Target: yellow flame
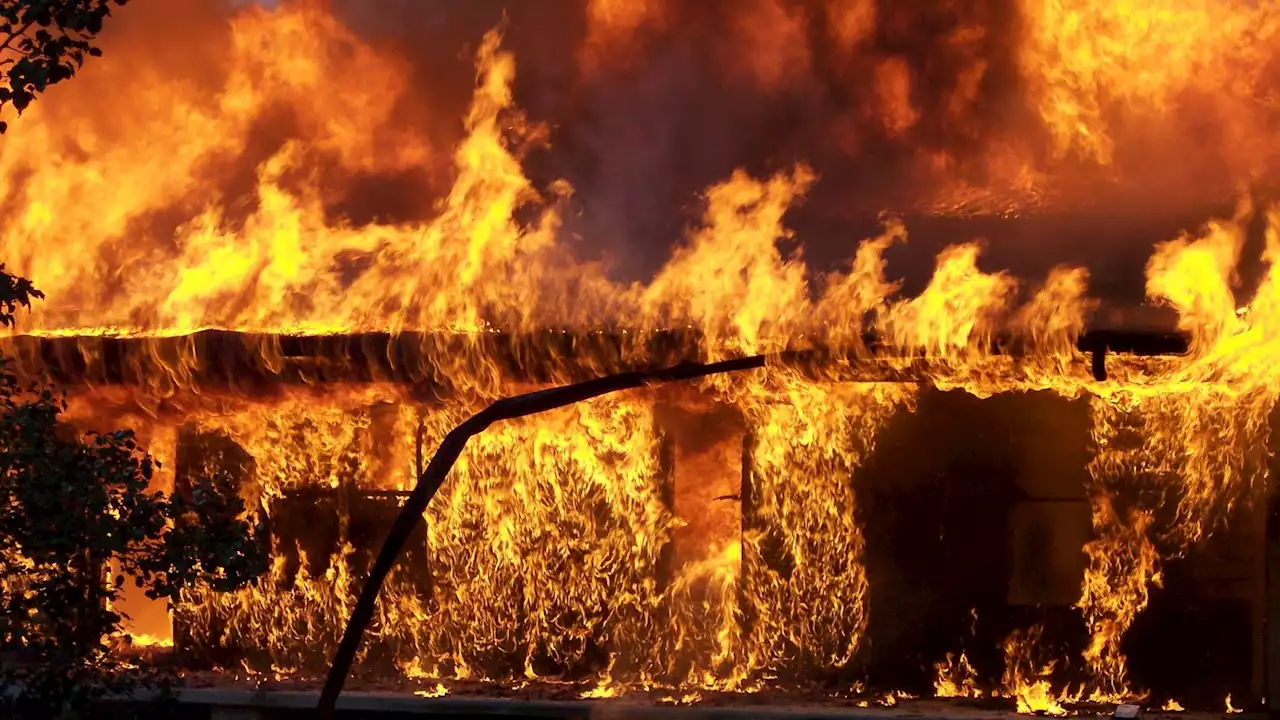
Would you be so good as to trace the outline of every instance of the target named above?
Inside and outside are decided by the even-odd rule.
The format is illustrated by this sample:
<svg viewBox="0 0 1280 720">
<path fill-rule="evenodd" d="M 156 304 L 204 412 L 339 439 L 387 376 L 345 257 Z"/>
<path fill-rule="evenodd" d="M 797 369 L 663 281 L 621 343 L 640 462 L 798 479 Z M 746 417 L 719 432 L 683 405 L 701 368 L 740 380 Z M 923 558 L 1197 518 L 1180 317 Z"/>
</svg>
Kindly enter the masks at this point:
<svg viewBox="0 0 1280 720">
<path fill-rule="evenodd" d="M 414 691 L 414 694 L 421 697 L 430 698 L 436 698 L 443 697 L 449 693 L 448 688 L 441 683 L 437 683 L 434 687 L 426 689 L 422 689 Z"/>
<path fill-rule="evenodd" d="M 970 663 L 965 653 L 961 652 L 958 656 L 948 653 L 943 662 L 935 663 L 934 693 L 936 697 L 945 698 L 957 697 L 968 698 L 980 698 L 984 694 L 978 685 L 977 673 Z"/>
<path fill-rule="evenodd" d="M 1272 56 L 1265 50 L 1277 31 L 1275 8 L 1270 4 L 1192 0 L 1173 5 L 1154 0 L 1126 0 L 1119 2 L 1056 3 L 1045 0 L 1027 0 L 1021 4 L 1028 30 L 1019 60 L 1033 86 L 1032 93 L 1058 154 L 1073 154 L 1108 165 L 1115 159 L 1118 143 L 1136 140 L 1135 132 L 1170 132 L 1177 115 L 1171 111 L 1189 96 L 1214 104 L 1220 112 L 1241 115 L 1248 111 L 1247 95 L 1265 81 L 1266 64 Z M 1261 140 L 1261 127 L 1246 124 L 1254 117 L 1242 116 L 1237 129 Z M 1246 161 L 1246 147 L 1224 148 L 1240 161 Z M 1232 141 L 1248 142 L 1250 135 L 1238 135 Z"/>
<path fill-rule="evenodd" d="M 1068 714 L 1062 703 L 1069 700 L 1065 689 L 1055 693 L 1052 682 L 1053 662 L 1041 663 L 1036 660 L 1035 653 L 1042 629 L 1036 626 L 1027 632 L 1014 632 L 1004 642 L 1005 660 L 1005 669 L 1002 681 L 1004 696 L 1015 698 L 1017 710 L 1019 714 L 1038 714 L 1058 716 Z"/>
<path fill-rule="evenodd" d="M 173 647 L 173 639 L 170 637 L 161 637 L 144 633 L 129 633 L 129 637 L 132 645 L 139 647 Z"/>
</svg>

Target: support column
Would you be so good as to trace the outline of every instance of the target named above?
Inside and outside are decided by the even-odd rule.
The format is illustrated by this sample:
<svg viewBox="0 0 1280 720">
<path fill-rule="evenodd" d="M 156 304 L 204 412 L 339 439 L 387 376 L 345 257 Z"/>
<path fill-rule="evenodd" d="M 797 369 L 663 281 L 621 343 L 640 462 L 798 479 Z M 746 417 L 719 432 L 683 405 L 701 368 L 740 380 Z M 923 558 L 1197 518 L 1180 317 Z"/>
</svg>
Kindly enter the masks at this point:
<svg viewBox="0 0 1280 720">
<path fill-rule="evenodd" d="M 675 442 L 671 435 L 662 430 L 658 444 L 658 481 L 659 498 L 664 508 L 674 516 L 676 512 L 675 453 Z M 662 547 L 655 572 L 658 593 L 665 593 L 674 577 L 677 553 L 675 538 L 671 538 Z"/>
<path fill-rule="evenodd" d="M 1251 603 L 1251 696 L 1258 707 L 1266 706 L 1268 695 L 1268 606 L 1268 574 L 1270 546 L 1269 533 L 1272 523 L 1267 520 L 1271 512 L 1271 493 L 1268 488 L 1266 496 L 1255 503 L 1248 513 L 1252 531 L 1248 534 L 1253 548 L 1252 556 Z"/>
<path fill-rule="evenodd" d="M 376 477 L 356 478 L 346 487 L 347 493 L 346 507 L 349 539 L 355 551 L 353 571 L 356 577 L 364 577 L 400 509 L 407 492 L 385 489 L 372 489 L 384 484 Z M 419 594 L 429 597 L 432 586 L 425 518 L 402 552 L 393 573 L 407 579 Z M 395 445 L 396 422 L 399 406 L 381 402 L 370 409 L 371 422 L 366 453 L 372 458 L 368 466 L 376 476 L 394 460 L 380 452 Z M 414 440 L 415 448 L 414 483 L 421 474 L 423 467 L 423 424 L 420 414 Z"/>
<path fill-rule="evenodd" d="M 175 452 L 174 475 L 174 493 L 188 497 L 196 484 L 219 473 L 224 473 L 238 486 L 233 489 L 240 490 L 255 479 L 255 460 L 242 448 L 228 437 L 217 433 L 203 432 L 190 424 L 179 431 Z M 173 631 L 175 648 L 181 653 L 200 655 L 202 660 L 209 659 L 208 654 L 218 649 L 197 644 L 179 608 L 173 615 Z M 215 627 L 211 634 L 216 635 L 221 632 Z M 221 619 L 213 618 L 214 625 Z"/>
<path fill-rule="evenodd" d="M 1273 457 L 1269 460 L 1270 470 L 1266 495 L 1258 501 L 1258 506 L 1262 527 L 1259 560 L 1255 565 L 1260 571 L 1260 581 L 1255 584 L 1254 634 L 1255 638 L 1253 656 L 1254 661 L 1253 680 L 1261 693 L 1254 693 L 1264 700 L 1270 715 L 1280 717 L 1280 494 L 1275 491 L 1280 463 Z"/>
<path fill-rule="evenodd" d="M 756 619 L 755 614 L 748 601 L 747 589 L 751 581 L 750 571 L 748 536 L 760 532 L 762 528 L 758 519 L 757 508 L 758 499 L 753 468 L 753 460 L 756 440 L 752 431 L 748 428 L 743 437 L 740 498 L 741 504 L 741 561 L 738 586 L 741 632 L 744 637 L 749 635 Z"/>
</svg>

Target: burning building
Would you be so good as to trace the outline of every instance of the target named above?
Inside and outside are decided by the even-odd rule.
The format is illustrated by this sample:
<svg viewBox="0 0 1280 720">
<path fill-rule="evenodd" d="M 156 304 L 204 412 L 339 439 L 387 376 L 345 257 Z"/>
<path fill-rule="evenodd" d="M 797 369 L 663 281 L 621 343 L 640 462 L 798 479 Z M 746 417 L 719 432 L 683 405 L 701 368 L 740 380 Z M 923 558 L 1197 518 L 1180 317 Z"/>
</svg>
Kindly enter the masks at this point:
<svg viewBox="0 0 1280 720">
<path fill-rule="evenodd" d="M 1020 709 L 1058 711 L 1064 702 L 1148 697 L 1204 703 L 1268 695 L 1270 428 L 1280 382 L 1280 212 L 1271 193 L 1280 170 L 1279 6 L 1272 2 L 977 2 L 570 0 L 533 11 L 498 4 L 282 2 L 277 8 L 193 0 L 130 4 L 107 35 L 107 56 L 26 114 L 0 145 L 0 258 L 49 296 L 3 344 L 24 370 L 49 373 L 71 393 L 70 417 L 83 428 L 135 427 L 165 468 L 157 481 L 177 488 L 214 473 L 230 478 L 272 529 L 272 571 L 240 593 L 191 592 L 173 611 L 128 601 L 137 633 L 171 640 L 192 664 L 298 676 L 325 666 L 390 519 L 445 432 L 503 395 L 632 369 L 793 350 L 762 370 L 610 396 L 492 428 L 471 443 L 383 592 L 359 671 L 438 680 L 583 681 L 599 696 L 650 686 L 688 692 L 874 688 L 1015 699 Z"/>
</svg>

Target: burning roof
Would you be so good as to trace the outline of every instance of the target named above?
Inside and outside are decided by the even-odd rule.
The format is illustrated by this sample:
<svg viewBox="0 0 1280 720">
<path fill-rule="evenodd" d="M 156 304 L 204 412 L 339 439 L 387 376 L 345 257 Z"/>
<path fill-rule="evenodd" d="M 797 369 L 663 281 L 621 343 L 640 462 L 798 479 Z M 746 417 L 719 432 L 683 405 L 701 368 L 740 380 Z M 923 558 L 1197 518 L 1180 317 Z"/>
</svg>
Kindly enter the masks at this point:
<svg viewBox="0 0 1280 720">
<path fill-rule="evenodd" d="M 92 388 L 73 398 L 73 415 L 86 424 L 127 419 L 161 448 L 185 433 L 222 432 L 253 458 L 261 511 L 300 486 L 338 487 L 354 473 L 384 491 L 409 484 L 413 455 L 476 404 L 527 387 L 642 363 L 798 350 L 828 351 L 843 371 L 874 362 L 937 387 L 979 394 L 1039 390 L 1088 399 L 1094 448 L 1087 489 L 1094 533 L 1079 605 L 1089 632 L 1087 694 L 1100 699 L 1131 695 L 1121 643 L 1160 574 L 1160 545 L 1185 550 L 1262 483 L 1268 418 L 1280 389 L 1280 212 L 1265 190 L 1277 180 L 1280 7 L 1274 1 L 935 3 L 623 0 L 572 2 L 572 24 L 522 36 L 539 23 L 513 7 L 505 29 L 474 34 L 475 83 L 465 109 L 453 107 L 447 63 L 388 27 L 436 40 L 464 26 L 492 24 L 491 3 L 440 11 L 436 30 L 415 10 L 298 0 L 273 9 L 194 0 L 128 8 L 101 62 L 30 110 L 0 144 L 0 258 L 49 295 L 6 347 Z M 615 681 L 739 688 L 810 665 L 846 666 L 858 651 L 868 619 L 862 534 L 848 477 L 862 465 L 887 419 L 914 406 L 918 389 L 872 377 L 778 367 L 701 388 L 737 414 L 754 443 L 740 456 L 755 489 L 753 523 L 741 536 L 710 536 L 679 569 L 666 568 L 662 547 L 690 518 L 672 512 L 651 395 L 634 393 L 496 431 L 469 456 L 427 526 L 441 593 L 428 602 L 401 587 L 388 602 L 381 632 L 402 671 L 463 677 L 482 674 L 495 655 L 517 656 L 509 676 L 588 666 Z M 984 267 L 980 238 L 952 237 L 915 293 L 886 259 L 911 241 L 911 217 L 1145 213 L 1231 202 L 1237 206 L 1158 240 L 1129 291 L 1174 311 L 1186 353 L 1157 359 L 1122 352 L 1102 380 L 1081 345 L 1099 304 L 1090 278 L 1116 271 L 1135 251 L 1080 238 L 1104 269 L 1053 264 L 1035 278 Z M 351 605 L 353 569 L 343 553 L 321 571 L 225 597 L 193 597 L 185 613 L 191 632 L 254 643 L 279 665 L 292 663 L 301 638 L 328 638 Z M 1157 528 L 1154 508 L 1115 500 L 1156 467 L 1173 519 Z M 1054 704 L 1037 669 L 1010 663 L 1009 692 Z M 292 375 L 305 387 L 264 394 L 245 378 Z M 388 449 L 372 466 L 357 451 L 380 426 Z M 876 219 L 872 232 L 830 230 L 831 220 Z M 824 273 L 810 257 L 830 253 L 839 238 L 840 269 Z M 765 554 L 788 557 L 785 582 Z M 606 635 L 616 653 L 592 659 Z M 798 231 L 807 209 L 814 240 Z M 401 408 L 377 421 L 382 402 Z"/>
</svg>

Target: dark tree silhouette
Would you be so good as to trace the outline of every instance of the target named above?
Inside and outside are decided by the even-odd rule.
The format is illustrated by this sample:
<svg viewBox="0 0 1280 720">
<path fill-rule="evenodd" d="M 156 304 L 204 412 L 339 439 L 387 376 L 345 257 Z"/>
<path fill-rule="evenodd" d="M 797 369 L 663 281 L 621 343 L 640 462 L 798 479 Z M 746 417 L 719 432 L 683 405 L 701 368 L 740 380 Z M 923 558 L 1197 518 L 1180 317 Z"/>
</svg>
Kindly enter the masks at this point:
<svg viewBox="0 0 1280 720">
<path fill-rule="evenodd" d="M 0 111 L 10 105 L 20 114 L 42 93 L 55 84 L 73 77 L 87 59 L 102 54 L 95 42 L 113 5 L 124 5 L 128 0 L 9 0 L 0 4 L 0 77 Z M 0 121 L 0 134 L 7 130 L 7 123 Z"/>
<path fill-rule="evenodd" d="M 131 431 L 81 435 L 61 420 L 67 405 L 63 394 L 42 379 L 20 379 L 6 359 L 0 357 L 0 686 L 0 716 L 38 718 L 87 716 L 95 699 L 108 692 L 167 683 L 164 674 L 131 672 L 108 649 L 117 638 L 129 641 L 122 631 L 123 616 L 113 609 L 128 576 L 152 598 L 174 598 L 185 588 L 201 585 L 224 591 L 239 587 L 265 572 L 268 564 L 264 529 L 246 519 L 245 507 L 229 477 L 216 475 L 185 493 L 168 495 L 149 488 L 156 465 Z M 14 327 L 16 312 L 42 296 L 30 283 L 0 268 L 0 325 Z"/>
</svg>

